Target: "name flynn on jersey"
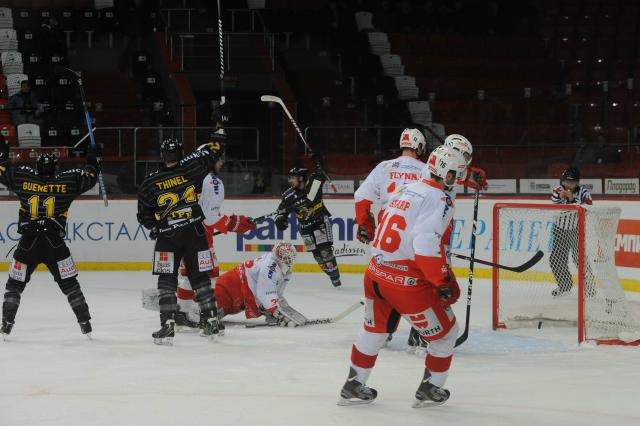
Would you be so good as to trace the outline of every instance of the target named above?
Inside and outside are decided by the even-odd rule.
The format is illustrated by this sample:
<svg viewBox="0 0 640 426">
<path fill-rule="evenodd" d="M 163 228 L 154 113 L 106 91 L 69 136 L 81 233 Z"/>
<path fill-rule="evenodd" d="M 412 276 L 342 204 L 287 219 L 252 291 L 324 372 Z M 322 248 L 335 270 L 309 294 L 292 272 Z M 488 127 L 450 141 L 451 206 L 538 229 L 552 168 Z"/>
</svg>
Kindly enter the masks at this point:
<svg viewBox="0 0 640 426">
<path fill-rule="evenodd" d="M 31 192 L 46 193 L 67 193 L 67 184 L 42 184 L 33 182 L 25 181 L 22 185 L 22 190 Z"/>
</svg>

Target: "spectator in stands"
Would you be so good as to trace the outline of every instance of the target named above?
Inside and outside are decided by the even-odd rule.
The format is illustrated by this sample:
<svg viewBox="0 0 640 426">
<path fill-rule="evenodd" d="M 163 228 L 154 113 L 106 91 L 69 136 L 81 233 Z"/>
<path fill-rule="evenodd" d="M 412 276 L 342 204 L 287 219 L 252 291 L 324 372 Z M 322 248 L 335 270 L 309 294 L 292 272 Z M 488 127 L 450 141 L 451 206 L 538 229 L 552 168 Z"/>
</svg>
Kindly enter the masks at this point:
<svg viewBox="0 0 640 426">
<path fill-rule="evenodd" d="M 60 28 L 58 20 L 53 15 L 41 24 L 40 33 L 40 39 L 42 42 L 42 52 L 50 54 L 54 52 L 60 52 L 58 53 L 66 52 L 66 45 L 64 41 L 64 36 L 63 32 Z"/>
<path fill-rule="evenodd" d="M 11 113 L 13 124 L 17 126 L 17 125 L 25 123 L 38 123 L 37 117 L 39 114 L 38 105 L 38 101 L 35 93 L 31 91 L 31 86 L 28 80 L 21 81 L 21 88 L 19 92 L 11 96 L 8 103 L 8 107 Z"/>
</svg>

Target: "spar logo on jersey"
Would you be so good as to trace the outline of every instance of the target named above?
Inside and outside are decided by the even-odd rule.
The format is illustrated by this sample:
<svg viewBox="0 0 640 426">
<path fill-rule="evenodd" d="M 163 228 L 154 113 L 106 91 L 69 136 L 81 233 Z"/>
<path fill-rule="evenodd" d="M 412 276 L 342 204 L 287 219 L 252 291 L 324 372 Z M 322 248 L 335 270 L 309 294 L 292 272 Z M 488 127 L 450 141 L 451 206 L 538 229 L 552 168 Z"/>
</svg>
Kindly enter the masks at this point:
<svg viewBox="0 0 640 426">
<path fill-rule="evenodd" d="M 198 264 L 199 272 L 205 272 L 213 270 L 213 262 L 210 250 L 205 250 L 198 252 Z"/>
<path fill-rule="evenodd" d="M 274 263 L 271 263 L 268 269 L 268 277 L 269 279 L 273 279 L 273 276 L 276 270 L 277 265 L 276 262 L 272 262 Z"/>
<path fill-rule="evenodd" d="M 24 282 L 26 279 L 26 274 L 27 270 L 26 265 L 14 259 L 11 265 L 9 272 L 9 277 L 19 282 Z"/>
<path fill-rule="evenodd" d="M 214 193 L 217 195 L 219 194 L 220 190 L 220 182 L 218 178 L 216 176 L 212 175 L 211 176 L 210 184 L 213 186 Z"/>
</svg>

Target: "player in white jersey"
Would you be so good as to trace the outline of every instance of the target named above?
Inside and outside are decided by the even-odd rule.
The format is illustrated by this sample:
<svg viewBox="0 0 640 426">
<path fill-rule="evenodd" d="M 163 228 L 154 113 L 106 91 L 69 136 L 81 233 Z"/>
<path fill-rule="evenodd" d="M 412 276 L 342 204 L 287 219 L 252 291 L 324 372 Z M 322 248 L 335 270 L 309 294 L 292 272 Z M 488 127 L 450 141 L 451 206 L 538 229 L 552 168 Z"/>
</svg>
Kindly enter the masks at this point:
<svg viewBox="0 0 640 426">
<path fill-rule="evenodd" d="M 416 407 L 445 403 L 449 396 L 449 391 L 443 388 L 451 362 L 458 329 L 455 316 L 450 306 L 458 300 L 460 289 L 447 263 L 442 246 L 442 237 L 452 217 L 454 206 L 451 198 L 444 192 L 443 183 L 451 187 L 465 172 L 466 162 L 460 152 L 441 146 L 431 153 L 427 165 L 430 176 L 408 185 L 390 198 L 373 240 L 372 251 L 373 257 L 364 276 L 364 287 L 366 308 L 364 324 L 352 348 L 351 365 L 347 381 L 342 388 L 340 406 L 373 402 L 378 392 L 364 385 L 389 334 L 396 331 L 400 317 L 404 318 L 430 343 L 427 349 L 424 375 L 416 393 Z"/>
<path fill-rule="evenodd" d="M 289 324 L 302 325 L 306 318 L 289 306 L 284 296 L 284 291 L 291 278 L 293 264 L 297 254 L 295 247 L 291 243 L 278 242 L 271 251 L 257 258 L 240 264 L 218 277 L 214 291 L 218 306 L 218 312 L 219 318 L 229 315 L 244 312 L 246 318 L 256 318 L 264 315 L 268 321 L 276 325 L 285 326 Z M 178 288 L 178 295 L 188 291 L 182 288 Z"/>
<path fill-rule="evenodd" d="M 368 245 L 375 232 L 375 221 L 371 209 L 373 202 L 380 201 L 382 206 L 378 216 L 378 222 L 381 217 L 389 199 L 394 192 L 402 186 L 411 182 L 417 181 L 426 169 L 426 164 L 419 158 L 425 153 L 426 141 L 420 130 L 413 128 L 407 128 L 401 133 L 400 141 L 401 155 L 395 159 L 383 161 L 375 167 L 355 193 L 356 220 L 358 224 L 357 239 Z"/>
<path fill-rule="evenodd" d="M 209 276 L 212 282 L 212 289 L 216 284 L 216 278 L 219 274 L 218 264 L 213 245 L 213 232 L 218 231 L 223 233 L 234 232 L 242 234 L 257 227 L 248 216 L 234 214 L 229 216 L 222 214 L 221 209 L 225 194 L 223 182 L 218 176 L 223 165 L 224 143 L 226 136 L 224 129 L 220 129 L 211 136 L 220 143 L 221 151 L 213 170 L 204 178 L 199 203 L 205 216 L 204 222 L 207 240 L 214 262 L 214 267 Z M 195 326 L 192 322 L 188 320 L 186 313 L 190 312 L 194 300 L 197 296 L 192 289 L 184 267 L 181 262 L 179 274 L 178 296 L 177 300 L 179 309 L 175 317 L 176 325 Z"/>
</svg>

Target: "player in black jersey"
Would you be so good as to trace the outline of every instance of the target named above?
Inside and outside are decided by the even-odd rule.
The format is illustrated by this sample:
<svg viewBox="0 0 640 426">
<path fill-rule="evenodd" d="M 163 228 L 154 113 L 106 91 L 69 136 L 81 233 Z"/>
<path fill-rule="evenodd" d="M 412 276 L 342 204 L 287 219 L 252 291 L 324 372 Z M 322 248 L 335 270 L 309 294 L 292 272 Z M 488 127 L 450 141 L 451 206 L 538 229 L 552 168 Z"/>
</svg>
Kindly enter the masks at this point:
<svg viewBox="0 0 640 426">
<path fill-rule="evenodd" d="M 75 198 L 93 187 L 97 181 L 99 166 L 94 149 L 88 148 L 85 168 L 57 172 L 57 159 L 49 154 L 42 154 L 37 158 L 35 171 L 31 166 L 13 166 L 8 159 L 9 147 L 3 137 L 0 141 L 0 182 L 16 194 L 20 202 L 18 231 L 21 235 L 10 268 L 4 296 L 2 326 L 0 333 L 7 335 L 11 332 L 20 303 L 21 295 L 33 272 L 40 263 L 44 263 L 67 298 L 80 326 L 81 332 L 88 335 L 92 331 L 88 306 L 77 279 L 78 272 L 69 250 L 64 240 L 68 209 Z"/>
<path fill-rule="evenodd" d="M 200 326 L 202 336 L 217 336 L 220 332 L 216 306 L 208 274 L 213 268 L 213 261 L 206 238 L 203 224 L 204 214 L 198 202 L 198 195 L 201 191 L 203 179 L 221 158 L 223 151 L 222 144 L 218 141 L 209 142 L 188 156 L 182 158 L 182 143 L 175 139 L 165 139 L 161 145 L 162 163 L 159 170 L 147 176 L 138 191 L 138 220 L 142 225 L 151 230 L 151 237 L 156 239 L 153 261 L 153 274 L 158 276 L 158 284 L 161 329 L 152 334 L 155 344 L 171 344 L 175 333 L 175 315 L 177 311 L 176 291 L 178 284 L 178 272 L 180 260 L 184 259 L 186 269 L 196 300 L 200 307 Z"/>
<path fill-rule="evenodd" d="M 289 183 L 291 187 L 284 192 L 278 210 L 279 214 L 275 218 L 276 227 L 280 230 L 287 230 L 290 212 L 294 212 L 307 250 L 311 252 L 322 270 L 328 275 L 335 288 L 341 285 L 339 269 L 333 250 L 333 241 L 331 221 L 331 215 L 324 204 L 322 196 L 322 187 L 326 178 L 319 167 L 309 176 L 307 168 L 292 168 L 289 173 Z"/>
</svg>

